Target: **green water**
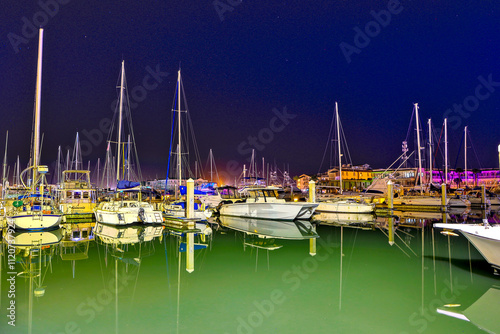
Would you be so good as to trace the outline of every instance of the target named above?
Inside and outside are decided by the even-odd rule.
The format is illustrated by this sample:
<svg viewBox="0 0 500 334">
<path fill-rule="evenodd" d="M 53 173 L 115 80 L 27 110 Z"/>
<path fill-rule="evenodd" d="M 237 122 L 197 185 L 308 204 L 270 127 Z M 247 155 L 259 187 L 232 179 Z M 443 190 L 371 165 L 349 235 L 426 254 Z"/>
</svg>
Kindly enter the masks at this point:
<svg viewBox="0 0 500 334">
<path fill-rule="evenodd" d="M 500 285 L 499 279 L 477 251 L 463 236 L 445 236 L 430 227 L 440 219 L 394 219 L 394 245 L 389 244 L 389 219 L 380 217 L 368 223 L 346 224 L 336 220 L 336 226 L 321 224 L 316 227 L 317 239 L 265 239 L 226 227 L 213 226 L 213 234 L 203 240 L 199 234 L 194 237 L 195 242 L 205 248 L 194 250 L 194 272 L 186 271 L 186 252 L 179 252 L 179 244 L 187 239 L 166 229 L 152 240 L 113 246 L 113 240 L 102 241 L 97 235 L 89 241 L 72 244 L 61 242 L 42 248 L 40 257 L 31 250 L 19 249 L 14 272 L 19 273 L 14 283 L 15 297 L 9 295 L 10 288 L 7 243 L 2 242 L 0 333 L 321 333 L 475 333 L 500 331 L 500 322 L 495 321 L 500 301 L 496 285 Z M 438 308 L 468 314 L 470 322 L 436 313 Z M 11 301 L 15 301 L 15 327 L 9 325 L 8 310 Z M 77 230 L 80 225 L 76 224 L 60 231 L 64 241 L 72 235 L 71 229 Z M 33 296 L 36 288 L 44 288 L 44 296 Z M 308 238 L 314 237 L 314 231 L 310 231 L 303 235 Z M 140 236 L 144 231 L 137 229 L 133 232 Z M 498 221 L 498 216 L 494 215 L 489 219 Z"/>
</svg>

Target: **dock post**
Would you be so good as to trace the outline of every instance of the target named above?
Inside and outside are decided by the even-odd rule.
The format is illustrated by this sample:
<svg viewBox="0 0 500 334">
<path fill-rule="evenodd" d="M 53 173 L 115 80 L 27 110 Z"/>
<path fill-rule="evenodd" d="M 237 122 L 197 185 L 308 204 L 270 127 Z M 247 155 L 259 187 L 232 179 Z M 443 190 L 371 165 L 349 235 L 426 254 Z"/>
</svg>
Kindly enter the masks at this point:
<svg viewBox="0 0 500 334">
<path fill-rule="evenodd" d="M 310 240 L 310 244 L 309 253 L 311 256 L 315 256 L 317 252 L 317 248 L 316 247 L 317 243 L 316 242 L 316 238 L 312 238 L 308 240 Z M 316 231 L 316 228 L 314 224 L 313 226 L 313 230 Z"/>
<path fill-rule="evenodd" d="M 186 200 L 186 218 L 194 218 L 194 180 L 190 178 L 190 179 L 187 180 L 187 187 Z"/>
<path fill-rule="evenodd" d="M 194 272 L 194 233 L 186 233 L 186 271 L 190 273 Z M 186 218 L 194 218 L 194 182 L 191 178 L 187 180 L 186 206 Z"/>
<path fill-rule="evenodd" d="M 311 180 L 310 182 L 309 180 L 309 202 L 311 203 L 315 203 L 316 201 L 316 194 L 315 185 L 315 181 Z"/>
<path fill-rule="evenodd" d="M 390 246 L 394 245 L 394 217 L 391 215 L 388 219 L 388 234 L 389 244 Z"/>
<path fill-rule="evenodd" d="M 443 212 L 446 206 L 447 198 L 447 188 L 445 183 L 444 183 L 442 184 L 441 185 L 441 205 L 443 208 Z"/>
<path fill-rule="evenodd" d="M 481 186 L 481 203 L 482 207 L 487 208 L 486 195 L 485 185 L 483 183 Z"/>
<path fill-rule="evenodd" d="M 387 190 L 388 204 L 388 208 L 391 210 L 393 210 L 394 205 L 393 202 L 393 195 L 394 197 L 393 190 L 393 185 L 392 181 L 388 181 L 387 186 Z"/>
</svg>

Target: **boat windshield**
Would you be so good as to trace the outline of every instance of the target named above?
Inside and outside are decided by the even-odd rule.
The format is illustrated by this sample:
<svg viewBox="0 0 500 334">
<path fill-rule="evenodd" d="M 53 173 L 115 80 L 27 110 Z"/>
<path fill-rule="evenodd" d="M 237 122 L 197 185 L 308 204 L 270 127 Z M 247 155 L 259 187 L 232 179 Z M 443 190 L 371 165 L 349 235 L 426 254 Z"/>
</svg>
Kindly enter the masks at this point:
<svg viewBox="0 0 500 334">
<path fill-rule="evenodd" d="M 218 190 L 222 198 L 227 199 L 235 199 L 240 197 L 238 196 L 234 188 L 223 188 Z"/>
</svg>

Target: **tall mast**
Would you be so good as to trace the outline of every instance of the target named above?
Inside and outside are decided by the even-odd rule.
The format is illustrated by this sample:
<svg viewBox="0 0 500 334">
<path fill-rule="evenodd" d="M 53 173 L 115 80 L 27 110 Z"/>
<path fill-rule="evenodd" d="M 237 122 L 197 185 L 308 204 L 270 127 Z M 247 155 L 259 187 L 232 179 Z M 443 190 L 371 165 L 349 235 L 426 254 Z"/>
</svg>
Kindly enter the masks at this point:
<svg viewBox="0 0 500 334">
<path fill-rule="evenodd" d="M 340 191 L 341 195 L 343 191 L 342 180 L 342 165 L 341 158 L 342 156 L 341 151 L 340 132 L 340 124 L 338 110 L 338 103 L 336 102 L 335 101 L 336 120 L 337 132 L 338 148 L 339 168 L 339 181 Z"/>
<path fill-rule="evenodd" d="M 124 60 L 122 60 L 121 76 L 120 91 L 119 117 L 118 130 L 118 134 L 117 143 L 118 141 L 117 150 L 117 157 L 116 174 L 116 178 L 118 182 L 120 179 L 120 168 L 121 146 L 121 142 L 122 120 L 123 106 L 124 84 L 124 73 L 125 75 L 124 66 Z"/>
<path fill-rule="evenodd" d="M 8 130 L 6 133 L 6 140 L 5 147 L 3 164 L 2 181 L 2 189 L 5 190 L 5 186 L 7 175 L 6 176 L 7 158 L 8 140 Z"/>
<path fill-rule="evenodd" d="M 212 149 L 210 149 L 210 154 L 209 152 L 210 158 L 210 182 L 213 182 L 213 172 L 212 168 L 213 160 L 213 156 Z"/>
<path fill-rule="evenodd" d="M 62 155 L 61 150 L 61 146 L 58 147 L 57 165 L 57 184 L 60 184 L 61 180 L 60 175 L 61 177 L 61 157 Z"/>
<path fill-rule="evenodd" d="M 100 174 L 100 158 L 98 158 L 97 163 L 97 178 L 96 187 L 101 187 L 102 189 L 102 184 L 100 184 L 100 176 L 99 178 Z"/>
<path fill-rule="evenodd" d="M 66 161 L 66 170 L 70 170 L 70 156 L 69 149 L 67 150 Z"/>
<path fill-rule="evenodd" d="M 445 145 L 445 184 L 448 184 L 448 149 L 447 130 L 447 118 L 444 119 Z"/>
<path fill-rule="evenodd" d="M 467 126 L 465 126 L 464 131 L 464 144 L 465 154 L 465 172 L 466 184 L 466 188 L 468 185 L 468 181 L 467 164 Z"/>
<path fill-rule="evenodd" d="M 419 124 L 418 107 L 418 102 L 414 104 L 416 116 L 416 120 L 417 140 L 418 160 L 419 165 L 417 174 L 420 186 L 420 191 L 422 195 L 422 191 L 423 193 L 422 185 L 421 170 L 422 172 L 421 157 L 420 132 Z"/>
<path fill-rule="evenodd" d="M 182 157 L 181 156 L 181 102 L 181 71 L 179 67 L 178 73 L 177 86 L 178 84 L 177 90 L 177 94 L 178 102 L 177 100 L 178 112 L 178 165 L 178 177 L 179 195 L 180 193 L 180 189 L 182 177 L 181 162 Z"/>
<path fill-rule="evenodd" d="M 16 179 L 15 184 L 18 185 L 21 183 L 20 180 L 20 167 L 19 163 L 20 163 L 19 159 L 19 155 L 17 156 L 16 169 Z"/>
<path fill-rule="evenodd" d="M 36 84 L 35 107 L 34 127 L 33 148 L 33 155 L 32 159 L 33 163 L 33 178 L 32 187 L 33 193 L 36 188 L 37 168 L 39 163 L 40 139 L 40 125 L 41 103 L 41 94 L 42 72 L 42 63 L 43 41 L 43 28 L 39 28 L 39 46 L 38 51 L 37 74 Z"/>
<path fill-rule="evenodd" d="M 127 168 L 127 179 L 130 180 L 130 159 L 131 141 L 130 134 L 128 135 L 127 152 L 127 164 L 126 162 Z"/>
<path fill-rule="evenodd" d="M 432 156 L 432 132 L 431 119 L 428 119 L 429 137 L 429 184 L 432 184 L 433 176 Z"/>
<path fill-rule="evenodd" d="M 262 158 L 262 178 L 263 182 L 262 180 L 263 183 L 265 179 L 265 160 L 263 156 Z M 266 185 L 267 187 L 267 182 Z"/>
</svg>

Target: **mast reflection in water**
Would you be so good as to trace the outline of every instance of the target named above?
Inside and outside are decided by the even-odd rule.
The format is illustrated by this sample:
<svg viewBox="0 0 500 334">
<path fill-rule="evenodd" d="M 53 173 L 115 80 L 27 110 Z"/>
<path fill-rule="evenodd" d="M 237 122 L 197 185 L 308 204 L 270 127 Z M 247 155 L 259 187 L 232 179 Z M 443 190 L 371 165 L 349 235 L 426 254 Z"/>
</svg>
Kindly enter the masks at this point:
<svg viewBox="0 0 500 334">
<path fill-rule="evenodd" d="M 333 333 L 418 333 L 457 332 L 468 333 L 499 332 L 488 312 L 498 307 L 497 293 L 499 282 L 488 263 L 463 236 L 444 235 L 431 227 L 434 223 L 480 222 L 487 218 L 490 224 L 499 223 L 498 212 L 460 212 L 431 214 L 396 211 L 386 216 L 347 217 L 340 215 L 327 217 L 315 216 L 313 220 L 289 222 L 229 218 L 188 227 L 173 225 L 110 227 L 85 223 L 68 225 L 45 236 L 31 236 L 29 247 L 20 242 L 29 235 L 17 235 L 15 248 L 16 294 L 16 327 L 8 326 L 8 243 L 2 240 L 0 332 L 65 333 L 169 333 L 195 333 L 206 332 L 229 333 Z"/>
</svg>

